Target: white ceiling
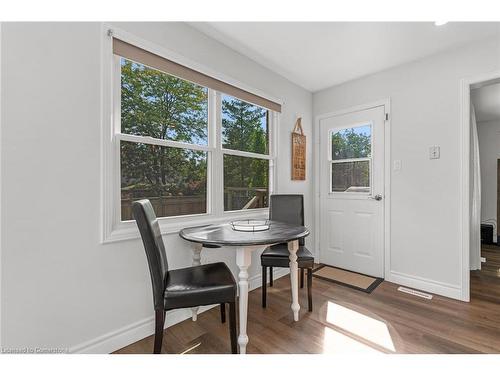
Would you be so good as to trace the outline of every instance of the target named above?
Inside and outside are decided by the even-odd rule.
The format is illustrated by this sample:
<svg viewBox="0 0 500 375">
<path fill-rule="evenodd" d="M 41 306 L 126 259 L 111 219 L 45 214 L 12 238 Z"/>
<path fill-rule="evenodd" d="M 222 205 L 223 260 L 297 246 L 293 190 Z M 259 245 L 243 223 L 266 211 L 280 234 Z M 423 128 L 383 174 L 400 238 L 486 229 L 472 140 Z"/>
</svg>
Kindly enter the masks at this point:
<svg viewBox="0 0 500 375">
<path fill-rule="evenodd" d="M 500 35 L 500 23 L 484 22 L 453 22 L 438 27 L 431 22 L 301 22 L 193 22 L 190 25 L 235 50 L 308 90 L 313 92 L 405 63 L 420 59 L 438 52 L 495 35 Z"/>
<path fill-rule="evenodd" d="M 496 121 L 500 120 L 500 83 L 485 86 L 477 89 L 471 90 L 471 98 L 475 109 L 477 122 L 490 121 Z"/>
</svg>

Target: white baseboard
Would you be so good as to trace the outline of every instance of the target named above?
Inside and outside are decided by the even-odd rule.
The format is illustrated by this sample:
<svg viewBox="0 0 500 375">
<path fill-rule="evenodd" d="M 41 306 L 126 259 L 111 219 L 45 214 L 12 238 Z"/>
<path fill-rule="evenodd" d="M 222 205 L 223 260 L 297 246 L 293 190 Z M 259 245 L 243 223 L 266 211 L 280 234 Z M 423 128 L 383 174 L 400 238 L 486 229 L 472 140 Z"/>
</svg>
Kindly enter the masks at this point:
<svg viewBox="0 0 500 375">
<path fill-rule="evenodd" d="M 154 334 L 154 315 L 111 332 L 105 334 L 77 345 L 70 348 L 69 353 L 94 354 L 110 353 L 140 340 Z M 180 309 L 167 313 L 166 317 L 165 328 L 175 325 L 187 319 L 191 319 L 192 314 L 190 309 Z M 249 278 L 249 290 L 253 290 L 261 286 L 261 273 Z M 275 271 L 273 277 L 277 279 L 286 275 L 290 272 L 288 268 L 280 268 Z M 217 306 L 215 305 L 200 307 L 199 314 Z"/>
<path fill-rule="evenodd" d="M 402 273 L 395 271 L 390 271 L 390 274 L 385 276 L 385 280 L 394 283 L 432 293 L 455 299 L 462 300 L 462 292 L 460 286 L 439 282 L 432 280 L 424 278 L 414 276 Z"/>
<path fill-rule="evenodd" d="M 151 335 L 154 333 L 154 315 L 136 322 L 73 347 L 69 349 L 69 353 L 92 354 L 110 353 Z M 191 309 L 180 309 L 167 313 L 166 317 L 165 328 L 169 327 L 191 317 Z M 205 311 L 215 306 L 204 306 L 200 308 L 200 313 Z"/>
</svg>

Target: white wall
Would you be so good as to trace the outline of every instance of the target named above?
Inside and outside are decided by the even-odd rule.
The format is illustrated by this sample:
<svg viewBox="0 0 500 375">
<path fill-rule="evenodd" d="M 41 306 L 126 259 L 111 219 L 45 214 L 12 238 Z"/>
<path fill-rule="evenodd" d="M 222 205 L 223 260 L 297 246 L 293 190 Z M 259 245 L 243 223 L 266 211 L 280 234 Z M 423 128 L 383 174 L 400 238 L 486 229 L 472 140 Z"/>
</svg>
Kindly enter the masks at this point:
<svg viewBox="0 0 500 375">
<path fill-rule="evenodd" d="M 391 146 L 392 160 L 402 160 L 402 169 L 396 173 L 391 170 L 391 247 L 390 272 L 386 279 L 403 284 L 460 299 L 461 292 L 460 213 L 459 189 L 461 184 L 460 175 L 459 135 L 460 123 L 460 79 L 500 69 L 500 36 L 464 47 L 356 80 L 313 94 L 313 114 L 317 115 L 391 97 Z M 429 147 L 433 145 L 441 145 L 441 158 L 437 160 L 428 160 Z"/>
<path fill-rule="evenodd" d="M 140 239 L 104 245 L 99 244 L 100 222 L 100 74 L 102 29 L 99 23 L 8 23 L 2 25 L 1 85 L 2 127 L 1 151 L 2 311 L 2 347 L 53 347 L 84 351 L 110 351 L 153 332 L 151 286 L 144 252 Z M 184 24 L 172 23 L 129 23 L 119 27 L 242 82 L 284 100 L 279 133 L 278 192 L 296 192 L 305 194 L 307 224 L 312 225 L 312 200 L 311 175 L 312 147 L 308 148 L 308 176 L 305 182 L 290 182 L 290 133 L 297 113 L 302 115 L 305 133 L 312 142 L 312 94 Z M 170 266 L 176 268 L 190 265 L 190 248 L 176 235 L 165 236 Z M 233 266 L 234 254 L 228 250 L 210 250 L 211 258 L 224 260 Z M 250 277 L 258 277 L 260 271 L 258 254 L 254 254 Z M 174 318 L 178 320 L 188 315 L 179 312 Z"/>
<path fill-rule="evenodd" d="M 496 221 L 497 217 L 497 160 L 500 159 L 500 120 L 495 121 L 479 122 L 477 124 L 478 132 L 480 157 L 481 177 L 481 222 L 493 219 Z M 494 235 L 494 242 L 497 241 L 496 235 Z"/>
</svg>

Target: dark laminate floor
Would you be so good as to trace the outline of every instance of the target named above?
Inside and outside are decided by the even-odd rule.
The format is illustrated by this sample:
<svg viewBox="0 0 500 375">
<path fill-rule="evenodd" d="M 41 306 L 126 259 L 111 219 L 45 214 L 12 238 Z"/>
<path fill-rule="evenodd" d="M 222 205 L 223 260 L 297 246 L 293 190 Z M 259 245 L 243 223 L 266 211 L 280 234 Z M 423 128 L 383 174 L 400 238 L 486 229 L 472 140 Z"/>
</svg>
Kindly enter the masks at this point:
<svg viewBox="0 0 500 375">
<path fill-rule="evenodd" d="M 383 282 L 371 295 L 314 278 L 313 283 L 314 312 L 308 314 L 306 289 L 299 290 L 301 309 L 299 322 L 294 322 L 290 308 L 290 289 L 288 276 L 277 280 L 274 287 L 268 289 L 268 309 L 260 308 L 260 288 L 249 293 L 249 305 L 248 332 L 250 339 L 247 353 L 359 353 L 363 352 L 406 353 L 500 353 L 500 247 L 483 247 L 483 255 L 488 259 L 482 270 L 471 272 L 471 303 L 465 303 L 437 296 L 430 301 L 399 292 L 395 284 Z M 217 307 L 200 315 L 197 322 L 187 320 L 166 330 L 163 349 L 165 353 L 228 353 L 230 348 L 229 341 L 228 324 L 220 324 L 219 311 Z M 116 353 L 151 353 L 153 344 L 152 336 L 121 349 Z"/>
</svg>

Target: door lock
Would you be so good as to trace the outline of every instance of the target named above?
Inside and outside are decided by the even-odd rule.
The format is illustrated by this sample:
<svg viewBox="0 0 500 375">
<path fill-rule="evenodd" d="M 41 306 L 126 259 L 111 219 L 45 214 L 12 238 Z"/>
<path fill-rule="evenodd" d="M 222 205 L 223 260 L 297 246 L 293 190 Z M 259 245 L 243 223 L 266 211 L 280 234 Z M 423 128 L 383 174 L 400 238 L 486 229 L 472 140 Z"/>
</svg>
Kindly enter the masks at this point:
<svg viewBox="0 0 500 375">
<path fill-rule="evenodd" d="M 383 198 L 384 197 L 380 194 L 378 194 L 374 196 L 371 196 L 368 198 L 373 199 L 377 201 L 381 201 Z"/>
</svg>

